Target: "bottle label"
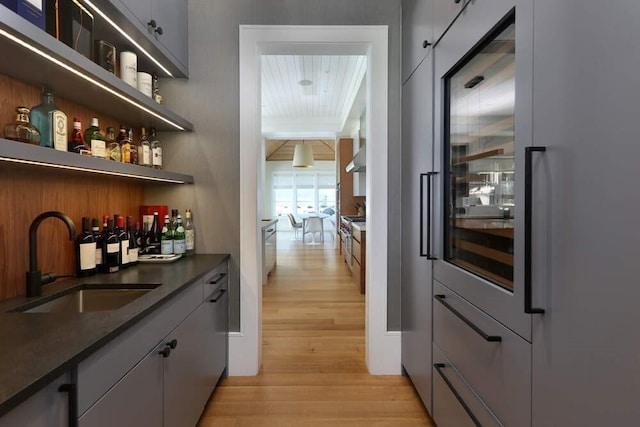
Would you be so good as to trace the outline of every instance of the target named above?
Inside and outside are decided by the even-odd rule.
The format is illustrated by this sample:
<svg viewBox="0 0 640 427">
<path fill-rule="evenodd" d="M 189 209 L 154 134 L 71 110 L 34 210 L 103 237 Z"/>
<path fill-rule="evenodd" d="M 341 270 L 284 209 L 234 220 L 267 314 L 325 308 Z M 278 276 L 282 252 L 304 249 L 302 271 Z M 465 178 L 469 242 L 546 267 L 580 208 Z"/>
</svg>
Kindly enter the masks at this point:
<svg viewBox="0 0 640 427">
<path fill-rule="evenodd" d="M 129 255 L 129 262 L 132 263 L 138 262 L 139 248 L 131 248 L 130 247 L 128 257 Z"/>
<path fill-rule="evenodd" d="M 124 240 L 120 242 L 121 246 L 121 254 L 122 252 L 121 263 L 123 265 L 125 265 L 129 263 L 129 244 L 128 240 Z"/>
<path fill-rule="evenodd" d="M 67 127 L 67 118 L 66 114 L 59 110 L 54 110 L 52 113 L 54 148 L 60 151 L 67 151 L 68 146 Z"/>
<path fill-rule="evenodd" d="M 185 233 L 185 246 L 187 251 L 190 251 L 194 249 L 195 243 L 195 234 L 194 230 L 186 230 Z"/>
<path fill-rule="evenodd" d="M 153 164 L 153 166 L 160 167 L 162 166 L 162 149 L 159 147 L 157 147 L 152 150 Z"/>
<path fill-rule="evenodd" d="M 177 254 L 184 254 L 185 252 L 185 240 L 179 239 L 175 240 L 174 240 L 173 246 L 174 244 L 174 253 Z"/>
<path fill-rule="evenodd" d="M 120 249 L 120 244 L 118 243 L 111 243 L 107 244 L 107 253 L 109 254 L 118 253 Z"/>
<path fill-rule="evenodd" d="M 83 271 L 92 269 L 96 268 L 96 257 L 95 242 L 91 243 L 79 244 L 79 258 L 80 270 Z"/>
<path fill-rule="evenodd" d="M 140 164 L 148 166 L 151 165 L 151 154 L 149 146 L 143 145 L 142 146 L 142 156 Z"/>
<path fill-rule="evenodd" d="M 161 254 L 166 255 L 170 255 L 174 253 L 174 241 L 172 240 L 163 240 L 161 243 Z"/>
<path fill-rule="evenodd" d="M 105 147 L 106 149 L 105 141 L 101 140 L 92 139 L 91 142 L 91 155 L 94 157 L 106 158 L 105 157 L 106 152 Z"/>
<path fill-rule="evenodd" d="M 102 247 L 100 247 L 96 246 L 95 255 L 95 264 L 98 265 L 102 265 Z"/>
</svg>

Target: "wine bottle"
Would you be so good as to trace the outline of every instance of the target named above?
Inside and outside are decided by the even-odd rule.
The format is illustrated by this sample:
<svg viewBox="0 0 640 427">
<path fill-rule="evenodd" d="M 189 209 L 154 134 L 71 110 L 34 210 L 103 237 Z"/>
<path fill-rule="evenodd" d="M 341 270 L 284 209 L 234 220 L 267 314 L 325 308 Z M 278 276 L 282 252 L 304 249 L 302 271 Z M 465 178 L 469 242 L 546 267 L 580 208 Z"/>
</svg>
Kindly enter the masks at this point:
<svg viewBox="0 0 640 427">
<path fill-rule="evenodd" d="M 120 242 L 117 235 L 114 232 L 114 224 L 113 219 L 109 218 L 107 221 L 107 227 L 105 233 L 103 233 L 103 271 L 107 273 L 114 273 L 119 271 L 120 261 Z"/>
<path fill-rule="evenodd" d="M 141 135 L 140 142 L 138 146 L 138 161 L 140 165 L 150 167 L 152 166 L 151 153 L 151 148 L 146 134 L 146 130 L 143 126 L 141 129 Z"/>
<path fill-rule="evenodd" d="M 127 268 L 129 264 L 129 236 L 127 231 L 125 228 L 125 221 L 123 216 L 118 215 L 114 215 L 114 220 L 117 224 L 117 227 L 114 231 L 117 235 L 120 242 L 120 250 L 121 254 L 120 259 L 120 269 Z"/>
<path fill-rule="evenodd" d="M 95 255 L 94 253 L 96 266 L 97 271 L 102 271 L 103 254 L 102 253 L 103 248 L 102 247 L 102 234 L 100 233 L 99 222 L 97 218 L 92 218 L 92 234 L 93 234 L 96 246 L 95 251 Z"/>
<path fill-rule="evenodd" d="M 153 221 L 149 230 L 147 234 L 146 233 L 145 252 L 147 254 L 161 254 L 161 240 L 160 242 L 161 230 L 159 224 L 158 212 L 154 212 Z"/>
<path fill-rule="evenodd" d="M 186 255 L 191 255 L 195 253 L 195 227 L 193 223 L 192 214 L 190 209 L 186 209 L 185 214 L 185 251 Z"/>
<path fill-rule="evenodd" d="M 135 224 L 135 233 L 136 243 L 138 247 L 138 254 L 140 255 L 145 253 L 146 235 L 148 231 L 147 229 L 147 225 L 145 224 L 144 230 L 140 230 L 140 222 L 137 221 Z"/>
<path fill-rule="evenodd" d="M 181 215 L 177 215 L 176 226 L 173 237 L 174 237 L 173 249 L 175 254 L 179 255 L 183 255 L 186 251 L 185 244 L 185 229 L 184 229 Z"/>
<path fill-rule="evenodd" d="M 174 235 L 173 231 L 171 227 L 169 216 L 165 214 L 164 221 L 164 227 L 162 228 L 161 241 L 161 254 L 166 255 L 170 255 L 174 253 Z"/>
<path fill-rule="evenodd" d="M 85 130 L 84 137 L 85 142 L 90 146 L 91 152 L 92 157 L 107 158 L 106 151 L 106 145 L 105 138 L 100 131 L 98 119 L 96 116 L 91 119 L 91 126 Z"/>
<path fill-rule="evenodd" d="M 137 242 L 136 235 L 135 231 L 132 225 L 133 221 L 131 216 L 128 216 L 126 220 L 126 229 L 128 234 L 129 240 L 129 244 L 128 248 L 129 252 L 129 266 L 138 264 L 139 247 Z"/>
<path fill-rule="evenodd" d="M 162 169 L 163 167 L 162 149 L 157 138 L 156 133 L 156 128 L 150 128 L 150 133 L 148 139 L 150 144 L 152 155 L 152 167 L 158 169 Z"/>
<path fill-rule="evenodd" d="M 96 274 L 96 244 L 95 239 L 90 227 L 90 219 L 87 217 L 82 217 L 82 233 L 76 238 L 77 270 L 77 276 L 82 277 L 91 276 Z"/>
</svg>

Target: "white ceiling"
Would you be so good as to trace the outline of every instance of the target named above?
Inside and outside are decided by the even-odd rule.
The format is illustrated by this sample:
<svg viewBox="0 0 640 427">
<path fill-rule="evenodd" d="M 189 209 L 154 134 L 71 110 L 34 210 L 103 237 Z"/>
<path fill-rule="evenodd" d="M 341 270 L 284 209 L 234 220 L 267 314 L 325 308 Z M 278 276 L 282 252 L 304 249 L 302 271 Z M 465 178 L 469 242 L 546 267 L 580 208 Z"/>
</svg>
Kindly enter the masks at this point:
<svg viewBox="0 0 640 427">
<path fill-rule="evenodd" d="M 329 138 L 350 133 L 350 123 L 353 119 L 357 120 L 364 108 L 364 77 L 366 70 L 366 56 L 360 55 L 263 55 L 261 67 L 262 71 L 262 132 L 266 138 L 284 138 L 295 139 L 315 137 Z M 306 86 L 298 84 L 306 79 L 312 83 Z"/>
</svg>

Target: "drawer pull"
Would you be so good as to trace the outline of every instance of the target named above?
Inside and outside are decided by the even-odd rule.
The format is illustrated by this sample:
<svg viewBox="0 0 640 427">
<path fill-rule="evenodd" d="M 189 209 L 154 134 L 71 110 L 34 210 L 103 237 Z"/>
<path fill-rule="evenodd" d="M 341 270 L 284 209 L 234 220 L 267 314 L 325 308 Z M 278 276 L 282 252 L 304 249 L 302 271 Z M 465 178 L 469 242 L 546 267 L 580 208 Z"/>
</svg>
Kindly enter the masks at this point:
<svg viewBox="0 0 640 427">
<path fill-rule="evenodd" d="M 214 303 L 218 302 L 219 299 L 225 294 L 226 290 L 224 288 L 217 293 L 215 297 L 213 297 L 208 301 Z"/>
<path fill-rule="evenodd" d="M 501 336 L 492 335 L 488 335 L 477 326 L 446 302 L 446 295 L 435 295 L 435 299 L 437 300 L 454 314 L 464 322 L 487 341 L 490 342 L 501 342 L 502 340 Z"/>
<path fill-rule="evenodd" d="M 214 284 L 214 285 L 219 283 L 225 276 L 226 278 L 226 273 L 221 273 L 209 282 L 209 284 Z"/>
<path fill-rule="evenodd" d="M 451 383 L 444 373 L 442 369 L 446 367 L 446 365 L 442 363 L 437 363 L 433 365 L 436 370 L 454 395 L 465 411 L 470 418 L 477 427 L 482 427 L 481 423 L 478 420 Z"/>
</svg>

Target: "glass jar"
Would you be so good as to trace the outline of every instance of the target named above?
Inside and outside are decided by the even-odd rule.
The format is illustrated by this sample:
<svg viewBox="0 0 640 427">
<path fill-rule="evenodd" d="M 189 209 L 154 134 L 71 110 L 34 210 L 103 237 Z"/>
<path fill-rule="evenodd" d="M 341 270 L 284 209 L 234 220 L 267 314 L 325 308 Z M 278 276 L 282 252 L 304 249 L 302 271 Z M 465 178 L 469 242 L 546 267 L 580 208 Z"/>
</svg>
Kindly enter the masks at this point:
<svg viewBox="0 0 640 427">
<path fill-rule="evenodd" d="M 40 134 L 37 128 L 30 124 L 29 117 L 30 109 L 25 107 L 17 107 L 16 112 L 16 122 L 6 125 L 4 129 L 4 138 L 36 145 L 40 145 Z"/>
</svg>

